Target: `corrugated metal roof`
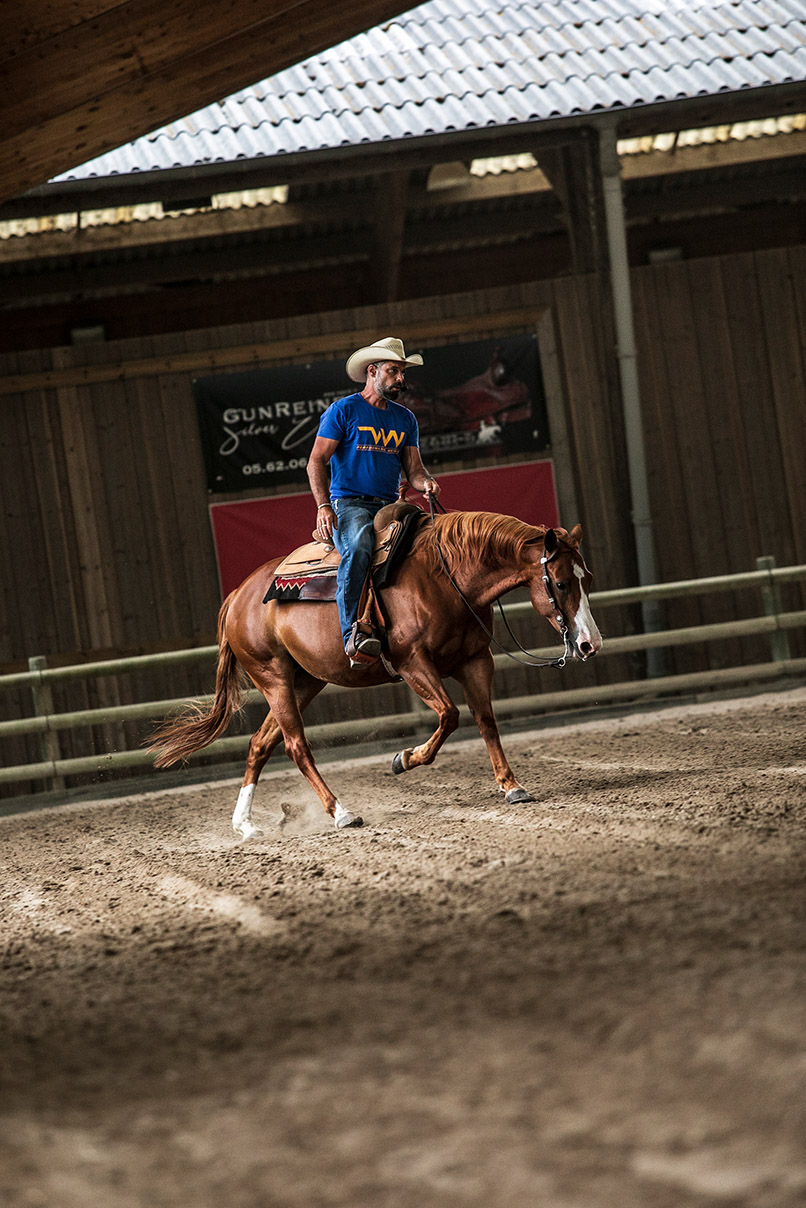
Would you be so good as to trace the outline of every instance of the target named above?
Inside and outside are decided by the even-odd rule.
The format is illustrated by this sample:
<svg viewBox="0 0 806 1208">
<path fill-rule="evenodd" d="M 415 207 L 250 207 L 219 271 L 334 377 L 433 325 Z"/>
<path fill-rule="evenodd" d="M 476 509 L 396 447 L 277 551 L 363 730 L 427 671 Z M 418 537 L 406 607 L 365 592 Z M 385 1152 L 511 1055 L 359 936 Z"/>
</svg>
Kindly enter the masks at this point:
<svg viewBox="0 0 806 1208">
<path fill-rule="evenodd" d="M 56 178 L 64 180 L 209 164 L 462 131 L 592 113 L 806 80 L 806 8 L 803 0 L 497 0 L 430 0 L 405 14 L 234 95 Z"/>
</svg>

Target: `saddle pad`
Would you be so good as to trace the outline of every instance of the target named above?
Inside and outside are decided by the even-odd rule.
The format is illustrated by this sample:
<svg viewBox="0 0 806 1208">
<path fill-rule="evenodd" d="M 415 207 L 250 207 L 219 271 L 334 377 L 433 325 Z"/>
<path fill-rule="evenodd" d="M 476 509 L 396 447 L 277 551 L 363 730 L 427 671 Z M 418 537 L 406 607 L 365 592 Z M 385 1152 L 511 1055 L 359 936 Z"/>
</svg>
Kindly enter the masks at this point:
<svg viewBox="0 0 806 1208">
<path fill-rule="evenodd" d="M 323 601 L 335 600 L 336 576 L 340 559 L 335 547 L 314 540 L 292 552 L 275 570 L 272 584 L 263 602 L 273 599 L 288 601 L 313 599 Z"/>
<path fill-rule="evenodd" d="M 275 599 L 282 602 L 305 601 L 331 602 L 336 600 L 336 577 L 340 559 L 336 548 L 315 540 L 294 550 L 275 570 L 273 580 L 262 603 Z M 403 503 L 390 505 L 379 514 L 382 524 L 376 519 L 375 548 L 371 571 L 374 585 L 381 587 L 390 581 L 392 572 L 408 552 L 420 522 L 425 519 L 425 514 L 416 506 Z"/>
<path fill-rule="evenodd" d="M 326 602 L 335 601 L 337 578 L 335 569 L 325 573 L 312 572 L 308 575 L 275 577 L 262 603 L 272 600 L 291 602 L 303 600 Z"/>
</svg>

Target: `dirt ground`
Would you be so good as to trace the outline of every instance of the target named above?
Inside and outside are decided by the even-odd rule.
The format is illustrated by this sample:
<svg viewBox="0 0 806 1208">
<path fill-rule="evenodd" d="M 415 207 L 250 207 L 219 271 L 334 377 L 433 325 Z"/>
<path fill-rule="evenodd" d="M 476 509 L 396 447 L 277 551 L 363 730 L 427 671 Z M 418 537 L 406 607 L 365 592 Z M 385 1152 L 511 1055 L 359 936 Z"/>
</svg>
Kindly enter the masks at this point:
<svg viewBox="0 0 806 1208">
<path fill-rule="evenodd" d="M 324 768 L 346 807 L 363 812 L 365 829 L 336 833 L 305 784 L 283 757 L 264 777 L 254 810 L 266 838 L 237 844 L 229 831 L 236 781 L 68 805 L 1 819 L 3 968 L 0 992 L 0 1198 L 5 1205 L 50 1208 L 427 1208 L 686 1208 L 702 1205 L 781 1207 L 806 1203 L 806 994 L 804 866 L 805 688 L 751 698 L 644 712 L 512 735 L 506 743 L 513 766 L 540 803 L 509 807 L 497 792 L 480 739 L 449 743 L 433 768 L 393 777 L 389 755 Z M 282 804 L 293 819 L 279 828 Z"/>
</svg>

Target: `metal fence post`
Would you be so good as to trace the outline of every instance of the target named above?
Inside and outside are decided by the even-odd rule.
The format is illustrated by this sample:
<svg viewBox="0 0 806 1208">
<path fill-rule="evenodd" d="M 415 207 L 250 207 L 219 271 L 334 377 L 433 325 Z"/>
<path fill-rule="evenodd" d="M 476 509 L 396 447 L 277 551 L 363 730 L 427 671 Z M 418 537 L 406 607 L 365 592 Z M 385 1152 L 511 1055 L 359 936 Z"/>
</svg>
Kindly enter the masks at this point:
<svg viewBox="0 0 806 1208">
<path fill-rule="evenodd" d="M 48 717 L 54 713 L 51 687 L 40 680 L 32 683 L 32 690 L 34 713 L 37 717 Z M 55 731 L 47 730 L 42 734 L 40 745 L 43 762 L 56 762 L 60 757 L 60 748 L 58 735 Z M 44 670 L 48 665 L 45 656 L 33 656 L 28 659 L 29 671 L 36 672 Z M 63 776 L 55 774 L 48 778 L 51 789 L 59 790 L 65 788 L 65 780 Z"/>
<path fill-rule="evenodd" d="M 761 594 L 765 615 L 777 617 L 783 612 L 780 587 L 770 574 L 768 581 L 761 586 Z M 788 635 L 784 630 L 776 629 L 769 637 L 772 658 L 773 662 L 780 662 L 790 659 L 791 655 Z M 771 556 L 763 556 L 756 559 L 757 570 L 771 572 L 775 567 L 775 558 Z"/>
</svg>

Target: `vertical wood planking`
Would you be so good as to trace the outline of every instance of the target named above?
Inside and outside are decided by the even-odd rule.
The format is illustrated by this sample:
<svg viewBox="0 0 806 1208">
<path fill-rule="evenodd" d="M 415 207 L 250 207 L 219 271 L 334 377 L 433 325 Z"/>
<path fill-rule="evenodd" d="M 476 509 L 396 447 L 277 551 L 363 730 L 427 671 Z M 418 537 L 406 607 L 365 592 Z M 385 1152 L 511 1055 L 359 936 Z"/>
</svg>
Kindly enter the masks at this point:
<svg viewBox="0 0 806 1208">
<path fill-rule="evenodd" d="M 806 507 L 806 475 L 804 471 L 804 411 L 806 407 L 806 352 L 803 345 L 803 328 L 794 279 L 794 259 L 786 248 L 756 256 L 764 336 L 768 349 L 777 434 L 782 454 L 783 479 L 785 484 L 788 519 L 781 517 L 781 527 L 792 533 L 792 549 L 798 561 L 806 557 L 806 545 L 803 534 L 803 518 Z M 802 258 L 797 262 L 802 267 Z"/>
<path fill-rule="evenodd" d="M 733 439 L 746 449 L 747 477 L 752 491 L 756 517 L 755 532 L 747 533 L 749 562 L 764 553 L 782 554 L 781 547 L 771 548 L 769 532 L 771 519 L 788 512 L 789 506 L 784 486 L 781 443 L 778 439 L 775 400 L 773 400 L 770 355 L 764 336 L 758 276 L 753 255 L 725 257 L 722 266 L 733 363 L 735 370 L 737 405 L 733 419 Z M 782 525 L 782 532 L 789 532 L 789 525 Z"/>
<path fill-rule="evenodd" d="M 664 359 L 670 391 L 669 400 L 677 431 L 686 514 L 679 517 L 687 523 L 690 537 L 690 573 L 692 577 L 725 573 L 730 569 L 725 543 L 724 518 L 718 485 L 712 438 L 704 395 L 704 383 L 692 310 L 689 265 L 683 262 L 664 266 L 659 279 L 659 297 L 662 301 L 661 315 L 664 334 Z M 703 618 L 716 622 L 733 618 L 734 610 L 731 600 L 715 595 L 703 607 Z M 718 667 L 724 663 L 721 645 L 714 644 L 709 653 L 710 662 Z"/>
<path fill-rule="evenodd" d="M 589 550 L 592 563 L 600 567 L 599 584 L 602 588 L 623 584 L 624 557 L 622 553 L 623 517 L 616 502 L 621 492 L 615 488 L 615 454 L 604 391 L 604 371 L 596 352 L 594 334 L 598 314 L 590 309 L 590 297 L 579 279 L 569 278 L 555 284 L 557 322 L 565 370 L 568 411 L 568 433 L 577 469 L 583 528 L 588 532 Z"/>
<path fill-rule="evenodd" d="M 733 361 L 735 366 L 738 403 L 733 419 L 737 441 L 742 438 L 745 452 L 745 476 L 752 492 L 756 518 L 754 526 L 746 535 L 746 560 L 748 567 L 754 567 L 756 557 L 771 554 L 780 566 L 801 560 L 795 550 L 799 525 L 792 523 L 774 398 L 770 352 L 765 335 L 756 259 L 751 253 L 741 256 L 724 258 L 722 262 Z M 743 593 L 745 615 L 758 615 L 760 607 L 758 592 Z M 784 592 L 791 608 L 801 608 L 805 597 L 798 588 Z M 798 638 L 794 634 L 791 639 L 797 646 Z"/>
<path fill-rule="evenodd" d="M 52 648 L 56 631 L 53 602 L 49 588 L 46 558 L 43 553 L 44 538 L 41 512 L 36 487 L 37 466 L 26 421 L 26 398 L 14 395 L 3 410 L 3 521 L 8 540 L 2 574 L 9 587 L 12 642 L 16 650 L 31 649 L 33 642 L 41 643 L 44 650 Z"/>
<path fill-rule="evenodd" d="M 5 662 L 22 656 L 17 653 L 21 648 L 21 636 L 18 629 L 19 621 L 19 610 L 18 587 L 13 574 L 13 552 L 14 532 L 11 524 L 7 523 L 12 504 L 13 483 L 12 472 L 17 459 L 15 436 L 16 431 L 15 410 L 24 405 L 24 396 L 11 395 L 0 401 L 0 412 L 2 419 L 0 426 L 0 517 L 0 565 L 3 569 L 0 575 L 0 656 Z"/>
<path fill-rule="evenodd" d="M 94 650 L 112 647 L 114 641 L 108 594 L 107 580 L 104 570 L 104 555 L 109 546 L 106 528 L 106 516 L 102 498 L 96 498 L 92 485 L 97 479 L 97 449 L 93 421 L 85 416 L 86 392 L 74 387 L 61 387 L 56 391 L 65 451 L 70 503 L 80 559 L 81 593 L 83 612 L 83 645 Z"/>
<path fill-rule="evenodd" d="M 656 274 L 650 270 L 642 270 L 635 274 L 633 284 L 635 304 L 639 380 L 643 413 L 650 501 L 655 541 L 658 577 L 661 581 L 673 579 L 679 567 L 685 564 L 689 538 L 689 525 L 680 523 L 679 514 L 670 519 L 667 510 L 669 501 L 679 490 L 682 473 L 676 428 L 670 404 L 670 391 L 663 349 L 663 326 L 656 290 Z"/>
<path fill-rule="evenodd" d="M 176 614 L 183 597 L 172 586 L 174 575 L 167 543 L 172 521 L 169 492 L 164 485 L 170 482 L 170 462 L 166 454 L 162 437 L 162 416 L 157 382 L 151 378 L 125 382 L 126 423 L 136 478 L 137 515 L 130 537 L 133 560 L 142 585 L 139 610 L 136 619 L 137 645 L 148 644 L 150 633 L 156 630 L 162 643 L 167 635 L 182 633 Z M 170 677 L 160 677 L 165 686 L 173 685 L 177 697 L 192 691 L 186 670 L 182 670 Z M 151 676 L 134 676 L 133 687 L 143 700 Z M 150 345 L 144 342 L 142 356 Z"/>
<path fill-rule="evenodd" d="M 631 535 L 627 510 L 621 502 L 624 492 L 619 473 L 623 455 L 616 449 L 605 364 L 606 351 L 597 332 L 601 328 L 599 306 L 599 282 L 592 279 L 568 279 L 554 284 L 556 324 L 564 373 L 567 401 L 566 416 L 570 450 L 578 485 L 578 499 L 585 538 L 585 554 L 596 576 L 597 588 L 620 586 L 631 581 Z M 624 661 L 620 659 L 592 665 L 589 671 L 599 682 L 628 673 Z M 553 681 L 550 672 L 543 671 L 540 684 L 549 689 Z M 576 670 L 563 677 L 565 687 L 573 686 Z M 617 623 L 628 624 L 624 616 Z"/>
<path fill-rule="evenodd" d="M 789 257 L 799 347 L 803 364 L 806 365 L 806 248 L 790 248 Z M 793 506 L 793 515 L 800 518 L 793 525 L 794 531 L 792 535 L 794 561 L 806 562 L 806 533 L 804 529 L 803 518 L 806 513 L 806 474 L 801 473 L 799 481 L 795 484 L 798 493 Z M 806 585 L 784 592 L 785 600 L 790 608 L 803 608 L 806 604 Z M 803 433 L 806 426 L 806 398 L 799 400 L 795 399 L 793 404 L 799 417 L 795 422 L 795 428 L 800 427 L 800 446 L 802 451 L 806 441 Z M 806 647 L 806 635 L 793 635 L 791 643 L 794 652 L 801 654 Z M 803 460 L 801 456 L 801 469 Z"/>
<path fill-rule="evenodd" d="M 28 669 L 21 660 L 13 665 L 23 640 L 20 593 L 25 587 L 17 580 L 16 547 L 19 531 L 14 512 L 14 492 L 17 487 L 14 471 L 19 462 L 16 437 L 17 419 L 24 404 L 24 396 L 9 396 L 0 401 L 0 543 L 0 661 L 12 663 L 14 671 Z M 38 761 L 39 753 L 37 741 L 24 735 L 12 741 L 5 741 L 0 752 L 3 761 L 10 765 Z M 9 720 L 32 713 L 30 691 L 0 693 L 0 718 Z M 11 373 L 31 366 L 19 364 L 22 358 L 8 358 Z"/>
<path fill-rule="evenodd" d="M 713 469 L 722 520 L 726 569 L 741 565 L 747 558 L 747 539 L 756 524 L 751 484 L 748 479 L 743 434 L 735 419 L 738 408 L 738 391 L 729 332 L 729 323 L 720 262 L 714 259 L 691 262 L 689 273 L 692 316 L 703 385 L 703 418 L 707 420 Z M 733 665 L 745 658 L 754 643 L 738 641 L 719 642 L 718 655 L 721 665 Z M 725 615 L 733 619 L 740 615 L 740 600 L 732 593 L 725 599 Z M 757 657 L 763 658 L 763 644 L 755 643 Z"/>
<path fill-rule="evenodd" d="M 576 466 L 569 431 L 567 412 L 566 391 L 556 327 L 556 320 L 553 308 L 549 308 L 538 325 L 539 347 L 549 424 L 551 446 L 560 515 L 565 527 L 571 528 L 581 515 Z"/>
<path fill-rule="evenodd" d="M 182 594 L 186 610 L 186 632 L 179 636 L 187 644 L 204 644 L 214 640 L 216 617 L 221 601 L 208 507 L 209 499 L 207 492 L 192 389 L 192 374 L 167 374 L 159 376 L 158 385 L 166 450 L 166 466 L 170 471 L 170 480 L 165 484 L 171 494 L 175 521 L 171 539 L 173 559 L 172 589 Z M 189 350 L 189 341 L 183 339 L 179 350 Z"/>
<path fill-rule="evenodd" d="M 101 551 L 103 566 L 107 574 L 107 595 L 112 643 L 136 644 L 138 636 L 134 618 L 148 592 L 148 584 L 142 584 L 135 561 L 137 553 L 132 544 L 132 527 L 139 513 L 139 500 L 126 415 L 125 385 L 121 381 L 89 386 L 90 414 L 96 444 L 94 462 L 91 469 L 96 509 L 104 512 L 105 530 Z"/>
<path fill-rule="evenodd" d="M 80 644 L 80 597 L 71 510 L 69 506 L 61 427 L 54 392 L 37 392 L 30 398 L 27 413 L 29 425 L 39 436 L 39 469 L 36 476 L 36 487 L 43 518 L 44 538 L 44 551 L 47 561 L 49 585 L 53 596 L 58 634 L 54 650 L 76 650 Z"/>
<path fill-rule="evenodd" d="M 693 263 L 690 270 L 692 315 L 703 382 L 703 411 L 708 421 L 709 440 L 713 461 L 715 482 L 721 506 L 728 565 L 739 565 L 745 554 L 744 542 L 756 523 L 755 510 L 747 474 L 743 434 L 732 422 L 738 408 L 738 389 L 729 333 L 729 322 L 720 264 L 717 259 Z"/>
<path fill-rule="evenodd" d="M 670 509 L 669 502 L 679 496 L 682 474 L 677 433 L 669 398 L 670 391 L 663 351 L 663 329 L 656 289 L 656 274 L 651 270 L 638 270 L 633 280 L 639 377 L 644 428 L 649 492 L 658 580 L 666 582 L 689 574 L 679 575 L 679 569 L 690 564 L 690 528 L 687 518 L 681 523 L 679 514 Z M 701 622 L 700 604 L 694 597 L 675 602 L 677 625 L 695 625 Z M 666 652 L 667 669 L 671 671 L 691 671 L 698 665 L 698 656 L 682 648 Z M 667 624 L 668 609 L 661 601 L 661 614 Z"/>
<path fill-rule="evenodd" d="M 719 519 L 715 515 L 718 500 L 711 469 L 703 465 L 703 447 L 708 439 L 702 428 L 702 385 L 690 312 L 687 266 L 682 263 L 661 266 L 653 276 L 655 304 L 653 319 L 656 338 L 650 358 L 663 402 L 658 422 L 664 443 L 658 453 L 674 463 L 668 483 L 670 489 L 669 502 L 657 512 L 656 544 L 666 548 L 666 535 L 676 526 L 683 535 L 683 547 L 678 554 L 688 565 L 681 577 L 694 577 L 709 573 L 706 549 L 710 537 L 719 530 Z M 666 611 L 671 624 L 703 622 L 702 607 L 698 601 L 696 617 L 692 617 L 686 605 L 679 613 L 676 604 Z M 678 669 L 693 669 L 693 655 L 680 651 Z M 673 537 L 668 548 L 675 548 Z M 670 568 L 672 579 L 677 573 Z"/>
</svg>

